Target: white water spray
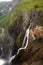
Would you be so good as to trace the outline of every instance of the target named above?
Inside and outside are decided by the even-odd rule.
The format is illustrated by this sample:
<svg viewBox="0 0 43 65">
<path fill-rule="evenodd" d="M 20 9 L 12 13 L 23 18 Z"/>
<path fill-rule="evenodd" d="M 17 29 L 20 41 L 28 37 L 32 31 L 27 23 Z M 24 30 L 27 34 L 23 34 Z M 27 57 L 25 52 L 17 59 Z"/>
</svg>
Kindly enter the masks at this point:
<svg viewBox="0 0 43 65">
<path fill-rule="evenodd" d="M 6 62 L 4 59 L 0 59 L 0 65 L 4 65 Z"/>
<path fill-rule="evenodd" d="M 31 24 L 30 25 L 26 31 L 25 36 L 23 42 L 22 47 L 18 49 L 17 54 L 11 57 L 9 61 L 10 64 L 12 60 L 18 55 L 20 51 L 27 48 L 28 44 L 29 36 Z M 25 43 L 25 41 L 26 41 L 26 42 Z M 25 45 L 25 46 L 24 47 L 24 45 Z"/>
</svg>

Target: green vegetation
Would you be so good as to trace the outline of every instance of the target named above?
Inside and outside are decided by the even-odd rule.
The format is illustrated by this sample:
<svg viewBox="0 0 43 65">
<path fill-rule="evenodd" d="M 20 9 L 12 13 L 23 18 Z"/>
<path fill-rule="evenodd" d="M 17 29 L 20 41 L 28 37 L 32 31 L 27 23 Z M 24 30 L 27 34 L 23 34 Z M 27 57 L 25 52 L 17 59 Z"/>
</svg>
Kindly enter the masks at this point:
<svg viewBox="0 0 43 65">
<path fill-rule="evenodd" d="M 5 39 L 4 44 L 5 47 L 6 47 L 5 50 L 6 50 L 6 48 L 8 49 L 8 47 L 10 48 L 8 43 L 9 43 L 9 40 L 11 40 L 7 37 L 8 35 L 7 34 L 10 33 L 10 35 L 13 37 L 13 40 L 15 44 L 15 46 L 13 47 L 14 49 L 13 51 L 15 51 L 16 52 L 16 48 L 20 48 L 22 46 L 23 40 L 24 39 L 24 36 L 29 23 L 30 23 L 30 20 L 31 20 L 32 23 L 32 26 L 31 29 L 34 28 L 34 26 L 36 26 L 36 25 L 42 25 L 42 23 L 41 24 L 38 23 L 43 22 L 43 0 L 22 0 L 22 2 L 21 3 L 17 4 L 17 6 L 15 6 L 10 13 L 4 16 L 5 16 L 0 18 L 0 28 L 4 28 L 4 35 L 2 35 L 0 37 L 1 40 L 4 37 L 6 38 L 7 37 L 9 40 Z M 26 48 L 27 49 L 20 52 L 19 57 L 18 57 L 18 61 L 15 62 L 18 64 L 17 62 L 19 61 L 19 62 L 23 60 L 24 62 L 26 58 L 26 61 L 28 62 L 28 65 L 32 65 L 29 63 L 34 62 L 36 60 L 37 61 L 37 60 L 40 60 L 42 56 L 43 57 L 42 55 L 42 51 L 43 51 L 42 48 L 43 48 L 43 42 L 41 42 L 42 41 L 42 39 L 37 40 L 37 39 L 33 40 L 32 36 L 31 36 L 32 34 L 30 33 L 31 34 L 30 37 L 31 39 L 29 39 L 29 44 L 28 44 L 28 47 Z M 1 5 L 0 7 L 2 8 L 4 6 L 0 4 Z M 25 14 L 24 16 L 22 16 L 22 13 Z M 22 64 L 22 62 L 20 65 L 22 64 L 22 65 L 25 65 L 25 64 Z M 30 12 L 30 16 L 29 16 L 29 12 Z M 37 10 L 40 10 L 40 11 L 37 11 Z M 8 32 L 8 29 L 9 29 L 9 32 Z M 25 40 L 25 43 L 26 43 L 26 40 Z M 25 20 L 22 19 L 24 18 Z M 40 49 L 42 50 L 41 52 Z M 34 13 L 33 11 L 35 11 Z M 31 15 L 31 13 L 33 14 Z M 26 14 L 28 15 L 26 16 Z M 30 18 L 32 18 L 30 19 Z M 20 59 L 20 61 L 19 60 Z M 2 7 L 1 6 L 2 6 Z M 41 10 L 42 10 L 42 11 Z M 31 11 L 31 12 L 30 12 Z M 41 11 L 41 12 L 40 11 Z M 26 16 L 26 17 L 25 16 Z M 25 27 L 26 27 L 26 28 Z M 39 29 L 38 29 L 39 30 Z M 33 30 L 34 31 L 34 30 Z M 37 34 L 37 33 L 36 33 Z M 35 35 L 36 36 L 36 35 Z M 27 39 L 27 38 L 26 38 Z M 7 41 L 8 41 L 8 42 Z M 8 47 L 7 47 L 8 46 Z M 11 47 L 12 48 L 12 47 Z M 35 64 L 34 65 L 35 65 Z M 36 65 L 37 65 L 37 64 Z"/>
<path fill-rule="evenodd" d="M 0 27 L 4 26 L 5 23 L 8 22 L 12 23 L 13 22 L 17 19 L 19 12 L 25 11 L 29 11 L 33 9 L 42 9 L 43 11 L 43 0 L 38 1 L 40 0 L 23 0 L 22 3 L 21 3 L 17 6 L 16 10 L 12 9 L 14 10 L 8 15 L 5 16 L 7 17 L 5 17 L 1 20 L 0 21 Z M 2 7 L 3 5 L 0 4 Z M 3 4 L 5 4 L 4 2 Z M 15 12 L 16 12 L 16 13 L 15 14 Z M 3 24 L 2 25 L 2 23 L 3 23 Z"/>
<path fill-rule="evenodd" d="M 22 11 L 26 12 L 24 11 L 29 11 L 33 9 L 42 10 L 43 10 L 43 0 L 24 0 L 19 4 L 17 5 L 16 9 L 13 9 L 9 14 L 4 17 L 2 17 L 2 19 L 0 21 L 0 27 L 4 27 L 6 31 L 8 27 L 8 26 L 13 24 L 13 22 L 15 22 L 18 18 L 20 14 L 20 12 L 24 12 Z M 2 3 L 4 4 L 0 3 L 0 8 L 4 7 L 6 4 L 7 3 Z"/>
<path fill-rule="evenodd" d="M 17 9 L 20 11 L 29 11 L 33 9 L 42 9 L 43 11 L 43 0 L 38 1 L 40 0 L 23 0 L 23 3 L 19 4 L 19 5 Z"/>
</svg>

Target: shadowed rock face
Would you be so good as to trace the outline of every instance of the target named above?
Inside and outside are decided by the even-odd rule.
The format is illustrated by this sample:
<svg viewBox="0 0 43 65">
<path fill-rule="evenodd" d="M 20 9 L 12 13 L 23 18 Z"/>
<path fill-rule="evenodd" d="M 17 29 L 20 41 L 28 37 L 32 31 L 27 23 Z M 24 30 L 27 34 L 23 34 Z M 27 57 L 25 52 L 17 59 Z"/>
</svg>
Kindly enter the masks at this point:
<svg viewBox="0 0 43 65">
<path fill-rule="evenodd" d="M 0 39 L 0 64 L 2 60 L 2 64 L 5 65 L 10 65 L 9 62 L 10 59 L 12 55 L 13 43 L 14 45 L 12 37 L 8 35 L 6 36 L 2 39 Z"/>
<path fill-rule="evenodd" d="M 0 29 L 0 35 L 2 33 L 2 29 Z"/>
</svg>

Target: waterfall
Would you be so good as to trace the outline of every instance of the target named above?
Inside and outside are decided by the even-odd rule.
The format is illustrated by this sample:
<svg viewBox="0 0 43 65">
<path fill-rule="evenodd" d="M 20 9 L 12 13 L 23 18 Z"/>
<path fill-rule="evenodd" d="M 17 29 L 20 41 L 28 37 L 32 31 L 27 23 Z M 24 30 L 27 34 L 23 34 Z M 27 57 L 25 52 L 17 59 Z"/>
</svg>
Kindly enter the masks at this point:
<svg viewBox="0 0 43 65">
<path fill-rule="evenodd" d="M 0 59 L 0 65 L 3 65 L 5 62 L 5 60 Z"/>
<path fill-rule="evenodd" d="M 21 47 L 22 48 L 19 48 L 16 55 L 15 55 L 10 58 L 9 62 L 10 64 L 12 60 L 18 55 L 20 51 L 26 49 L 28 45 L 29 36 L 31 24 L 30 24 L 27 30 L 26 31 L 24 38 L 23 43 Z M 25 46 L 24 47 L 24 45 L 25 45 Z"/>
</svg>

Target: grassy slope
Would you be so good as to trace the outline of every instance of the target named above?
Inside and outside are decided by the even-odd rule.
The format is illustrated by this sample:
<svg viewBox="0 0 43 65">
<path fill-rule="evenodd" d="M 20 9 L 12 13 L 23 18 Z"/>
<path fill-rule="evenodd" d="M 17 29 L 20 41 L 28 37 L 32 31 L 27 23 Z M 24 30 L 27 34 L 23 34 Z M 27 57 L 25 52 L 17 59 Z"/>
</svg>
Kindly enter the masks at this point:
<svg viewBox="0 0 43 65">
<path fill-rule="evenodd" d="M 4 18 L 0 20 L 0 27 L 3 27 L 7 29 L 7 27 L 5 27 L 6 23 L 10 22 L 8 23 L 12 25 L 12 23 L 16 21 L 19 15 L 19 12 L 25 11 L 29 11 L 36 8 L 35 7 L 36 5 L 39 6 L 35 9 L 40 10 L 39 9 L 43 10 L 43 0 L 23 0 L 22 3 L 21 3 L 17 6 L 16 10 L 13 9 L 11 13 L 8 14 L 10 15 L 8 15 Z M 15 14 L 15 12 L 16 12 L 16 13 Z"/>
<path fill-rule="evenodd" d="M 42 9 L 43 11 L 43 0 L 24 0 L 23 3 L 22 3 L 18 6 L 18 10 L 21 11 L 27 11 L 32 10 L 35 6 L 36 4 L 39 8 L 37 9 Z"/>
</svg>

